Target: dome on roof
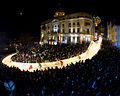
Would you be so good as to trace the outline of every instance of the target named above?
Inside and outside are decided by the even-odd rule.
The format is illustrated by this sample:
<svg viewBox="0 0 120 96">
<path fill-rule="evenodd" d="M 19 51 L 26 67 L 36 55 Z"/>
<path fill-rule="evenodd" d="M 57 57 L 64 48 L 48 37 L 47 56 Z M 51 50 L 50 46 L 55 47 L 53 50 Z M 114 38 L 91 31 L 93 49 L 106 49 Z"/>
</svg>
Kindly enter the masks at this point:
<svg viewBox="0 0 120 96">
<path fill-rule="evenodd" d="M 56 11 L 54 15 L 54 17 L 58 17 L 65 16 L 65 13 L 60 7 L 59 10 Z"/>
</svg>

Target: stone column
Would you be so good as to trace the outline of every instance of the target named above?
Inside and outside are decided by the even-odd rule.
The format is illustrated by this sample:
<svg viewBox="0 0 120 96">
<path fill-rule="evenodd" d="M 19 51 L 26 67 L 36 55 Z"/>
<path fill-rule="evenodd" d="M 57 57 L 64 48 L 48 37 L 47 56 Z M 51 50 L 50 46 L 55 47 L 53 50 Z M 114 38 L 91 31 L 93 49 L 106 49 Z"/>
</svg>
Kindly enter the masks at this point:
<svg viewBox="0 0 120 96">
<path fill-rule="evenodd" d="M 82 34 L 80 34 L 80 44 L 82 44 Z"/>
<path fill-rule="evenodd" d="M 77 36 L 75 36 L 75 45 L 77 42 Z"/>
</svg>

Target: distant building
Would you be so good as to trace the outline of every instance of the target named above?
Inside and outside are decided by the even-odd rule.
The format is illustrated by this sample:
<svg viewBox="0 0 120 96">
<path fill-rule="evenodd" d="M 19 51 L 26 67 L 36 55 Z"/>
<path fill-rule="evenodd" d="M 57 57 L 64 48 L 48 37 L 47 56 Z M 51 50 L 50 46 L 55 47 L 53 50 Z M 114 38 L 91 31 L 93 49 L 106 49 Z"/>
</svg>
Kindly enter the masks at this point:
<svg viewBox="0 0 120 96">
<path fill-rule="evenodd" d="M 107 39 L 108 39 L 114 43 L 114 45 L 120 48 L 120 25 L 114 25 L 110 22 L 109 24 L 108 22 L 107 29 Z"/>
<path fill-rule="evenodd" d="M 107 37 L 106 33 L 107 35 L 106 30 L 107 29 L 103 26 L 102 25 L 98 26 L 95 30 L 95 39 L 98 39 L 100 35 L 103 39 L 104 39 L 108 38 Z"/>
<path fill-rule="evenodd" d="M 94 39 L 95 33 L 95 26 L 97 26 L 97 24 L 96 24 L 94 19 L 90 14 L 86 13 L 76 13 L 67 15 L 66 16 L 64 11 L 59 11 L 55 13 L 54 18 L 53 18 L 41 23 L 40 27 L 41 29 L 41 33 L 40 44 L 46 44 L 44 43 L 51 44 L 55 44 L 55 45 L 59 43 L 59 44 L 66 43 L 64 44 L 68 43 L 73 44 L 78 43 L 82 43 L 82 41 L 84 41 L 88 42 Z M 96 20 L 97 22 L 98 24 L 98 20 Z"/>
</svg>

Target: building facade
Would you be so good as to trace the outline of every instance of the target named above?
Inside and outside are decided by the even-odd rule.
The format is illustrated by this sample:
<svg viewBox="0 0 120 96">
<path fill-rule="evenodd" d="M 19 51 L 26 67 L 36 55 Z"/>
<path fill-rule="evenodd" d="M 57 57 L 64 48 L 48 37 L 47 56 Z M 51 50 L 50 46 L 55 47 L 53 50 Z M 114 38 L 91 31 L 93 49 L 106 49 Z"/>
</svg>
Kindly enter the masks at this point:
<svg viewBox="0 0 120 96">
<path fill-rule="evenodd" d="M 106 39 L 107 37 L 106 32 L 106 28 L 102 25 L 98 26 L 95 30 L 95 40 L 99 38 L 101 35 L 102 39 Z"/>
<path fill-rule="evenodd" d="M 41 33 L 40 44 L 46 44 L 44 43 L 55 45 L 59 43 L 59 44 L 63 44 L 63 43 L 67 44 L 70 43 L 68 44 L 82 43 L 84 41 L 88 42 L 94 39 L 95 31 L 95 27 L 94 18 L 90 15 L 86 13 L 76 13 L 67 15 L 66 16 L 64 12 L 60 13 L 61 12 L 56 12 L 53 19 L 48 20 L 44 22 L 42 22 L 40 27 L 41 29 Z"/>
<path fill-rule="evenodd" d="M 114 45 L 118 47 L 119 49 L 120 47 L 120 25 L 114 25 L 110 22 L 109 24 L 108 22 L 107 29 L 107 39 L 114 43 Z"/>
</svg>

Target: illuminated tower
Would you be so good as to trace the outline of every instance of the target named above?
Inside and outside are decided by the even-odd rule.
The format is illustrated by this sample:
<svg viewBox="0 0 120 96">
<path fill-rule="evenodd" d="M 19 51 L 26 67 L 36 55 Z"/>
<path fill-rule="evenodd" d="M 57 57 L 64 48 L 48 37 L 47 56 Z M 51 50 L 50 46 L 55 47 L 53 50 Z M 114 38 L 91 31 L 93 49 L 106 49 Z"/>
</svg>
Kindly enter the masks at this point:
<svg viewBox="0 0 120 96">
<path fill-rule="evenodd" d="M 59 10 L 55 12 L 54 17 L 58 17 L 65 16 L 65 12 L 60 8 Z"/>
<path fill-rule="evenodd" d="M 97 16 L 98 17 L 93 17 L 95 22 L 95 23 L 96 28 L 101 21 L 101 19 Z"/>
</svg>

